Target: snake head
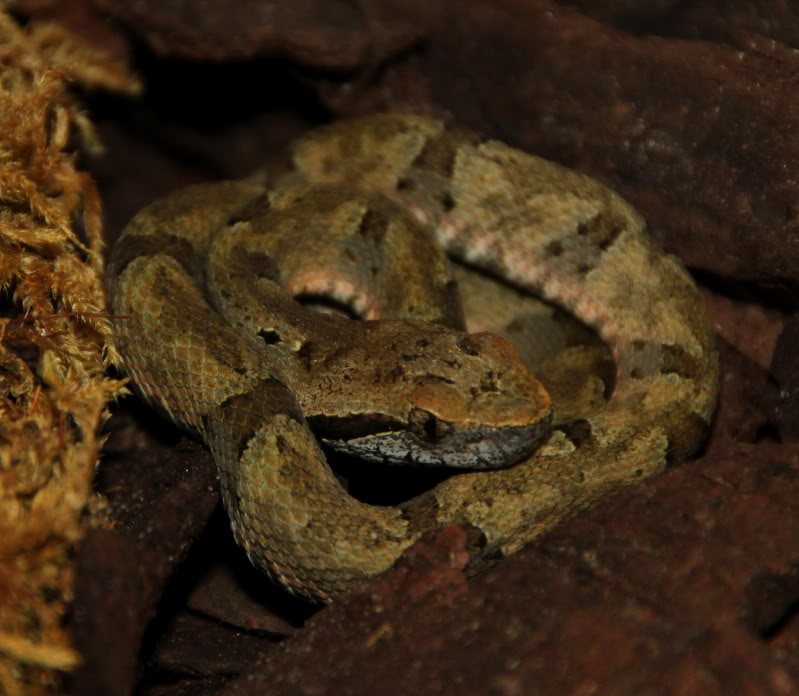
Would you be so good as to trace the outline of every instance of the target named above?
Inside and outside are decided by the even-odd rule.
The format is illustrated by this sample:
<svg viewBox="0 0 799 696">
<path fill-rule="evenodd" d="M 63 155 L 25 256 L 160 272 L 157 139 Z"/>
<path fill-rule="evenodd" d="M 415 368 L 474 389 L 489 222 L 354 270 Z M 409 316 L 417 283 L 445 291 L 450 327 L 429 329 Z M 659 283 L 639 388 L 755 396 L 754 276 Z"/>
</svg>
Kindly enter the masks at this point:
<svg viewBox="0 0 799 696">
<path fill-rule="evenodd" d="M 374 416 L 365 434 L 358 433 L 357 427 L 350 428 L 347 437 L 322 438 L 335 449 L 369 461 L 478 469 L 498 468 L 512 465 L 529 455 L 549 432 L 552 415 L 549 395 L 541 384 L 529 373 L 512 345 L 503 337 L 487 333 L 469 335 L 439 328 L 421 336 L 412 334 L 413 346 L 404 346 L 399 339 L 394 344 L 394 369 L 383 369 L 376 377 L 375 394 L 395 394 L 396 402 L 374 403 Z"/>
</svg>

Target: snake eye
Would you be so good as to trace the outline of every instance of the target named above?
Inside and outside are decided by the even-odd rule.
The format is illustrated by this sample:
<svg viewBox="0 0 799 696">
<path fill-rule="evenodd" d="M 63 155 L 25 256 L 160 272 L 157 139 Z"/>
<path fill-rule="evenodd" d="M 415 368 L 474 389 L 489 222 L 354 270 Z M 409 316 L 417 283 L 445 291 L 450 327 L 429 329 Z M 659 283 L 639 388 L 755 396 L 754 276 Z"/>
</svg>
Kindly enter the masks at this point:
<svg viewBox="0 0 799 696">
<path fill-rule="evenodd" d="M 410 430 L 418 439 L 428 442 L 435 442 L 439 441 L 448 435 L 452 430 L 452 426 L 445 421 L 444 422 L 428 411 L 418 408 L 414 408 L 410 414 L 409 419 Z"/>
<path fill-rule="evenodd" d="M 430 442 L 435 441 L 437 430 L 437 419 L 429 412 L 419 408 L 414 408 L 411 412 L 409 418 L 409 424 L 411 432 L 419 439 Z"/>
</svg>

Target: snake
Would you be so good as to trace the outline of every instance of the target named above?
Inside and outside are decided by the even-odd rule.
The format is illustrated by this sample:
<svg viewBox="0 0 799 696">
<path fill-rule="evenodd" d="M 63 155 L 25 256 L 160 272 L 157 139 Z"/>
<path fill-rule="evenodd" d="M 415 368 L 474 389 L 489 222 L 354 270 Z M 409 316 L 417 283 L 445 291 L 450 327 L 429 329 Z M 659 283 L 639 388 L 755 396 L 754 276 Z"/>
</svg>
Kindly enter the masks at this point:
<svg viewBox="0 0 799 696">
<path fill-rule="evenodd" d="M 714 335 L 699 290 L 682 264 L 652 239 L 641 216 L 617 194 L 592 178 L 481 135 L 423 115 L 384 113 L 336 121 L 308 131 L 248 178 L 193 185 L 152 203 L 133 217 L 115 243 L 107 269 L 109 303 L 116 316 L 115 337 L 126 370 L 145 398 L 204 441 L 214 457 L 234 538 L 256 566 L 293 592 L 328 603 L 389 568 L 422 535 L 449 524 L 472 530 L 470 551 L 476 566 L 509 555 L 565 518 L 696 453 L 705 436 L 716 404 L 719 367 Z M 519 311 L 528 297 L 550 302 L 591 331 L 610 356 L 611 372 L 600 404 L 577 416 L 555 405 L 546 378 L 532 373 L 508 338 L 480 327 L 493 317 Z M 407 501 L 391 505 L 369 504 L 350 495 L 327 462 L 334 451 L 368 466 L 398 465 L 452 467 L 452 475 Z M 476 305 L 486 316 L 474 318 L 459 291 L 477 277 Z"/>
</svg>

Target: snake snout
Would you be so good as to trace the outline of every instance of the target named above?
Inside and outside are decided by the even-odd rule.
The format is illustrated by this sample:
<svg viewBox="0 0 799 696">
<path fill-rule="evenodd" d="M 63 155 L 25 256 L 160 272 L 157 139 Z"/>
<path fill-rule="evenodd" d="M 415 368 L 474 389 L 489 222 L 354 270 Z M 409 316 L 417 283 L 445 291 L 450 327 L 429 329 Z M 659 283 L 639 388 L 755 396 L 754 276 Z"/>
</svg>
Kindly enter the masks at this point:
<svg viewBox="0 0 799 696">
<path fill-rule="evenodd" d="M 404 427 L 394 426 L 385 430 L 342 439 L 322 438 L 336 450 L 370 461 L 386 463 L 469 469 L 493 469 L 511 466 L 530 455 L 549 432 L 552 416 L 548 394 L 537 380 L 528 375 L 519 384 L 523 387 L 506 393 L 493 391 L 482 393 L 440 381 L 431 381 L 418 386 L 410 394 L 410 407 Z"/>
<path fill-rule="evenodd" d="M 549 396 L 541 384 L 525 372 L 526 378 L 514 390 L 482 392 L 475 390 L 464 391 L 445 383 L 435 382 L 418 387 L 410 396 L 414 406 L 409 417 L 408 439 L 413 439 L 414 460 L 442 466 L 479 469 L 511 466 L 532 453 L 541 440 L 549 432 L 552 417 Z"/>
<path fill-rule="evenodd" d="M 440 376 L 429 374 L 417 377 L 415 386 L 409 395 L 409 401 L 413 408 L 422 409 L 441 421 L 468 428 L 480 425 L 490 428 L 522 427 L 548 420 L 551 412 L 551 399 L 543 385 L 530 373 L 512 344 L 501 336 L 489 333 L 465 335 L 459 342 L 462 353 L 457 367 L 447 372 L 443 364 L 436 367 Z"/>
</svg>

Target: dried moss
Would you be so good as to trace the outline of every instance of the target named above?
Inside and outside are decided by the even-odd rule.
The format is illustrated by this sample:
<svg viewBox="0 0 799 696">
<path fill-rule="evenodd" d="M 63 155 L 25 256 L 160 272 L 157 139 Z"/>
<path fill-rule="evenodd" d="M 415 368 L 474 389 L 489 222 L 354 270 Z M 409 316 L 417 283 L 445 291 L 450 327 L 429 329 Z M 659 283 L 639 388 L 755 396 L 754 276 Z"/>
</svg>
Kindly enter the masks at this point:
<svg viewBox="0 0 799 696">
<path fill-rule="evenodd" d="M 38 693 L 59 685 L 59 672 L 74 667 L 79 661 L 63 625 L 73 581 L 70 552 L 87 527 L 92 499 L 91 483 L 102 443 L 100 428 L 107 415 L 107 403 L 125 390 L 121 382 L 105 376 L 106 362 L 115 360 L 103 289 L 103 243 L 99 194 L 90 176 L 76 170 L 75 142 L 92 151 L 100 150 L 89 120 L 68 88 L 70 82 L 135 94 L 139 86 L 125 68 L 53 24 L 32 24 L 23 30 L 0 10 L 0 312 L 0 503 L 0 693 Z"/>
</svg>

